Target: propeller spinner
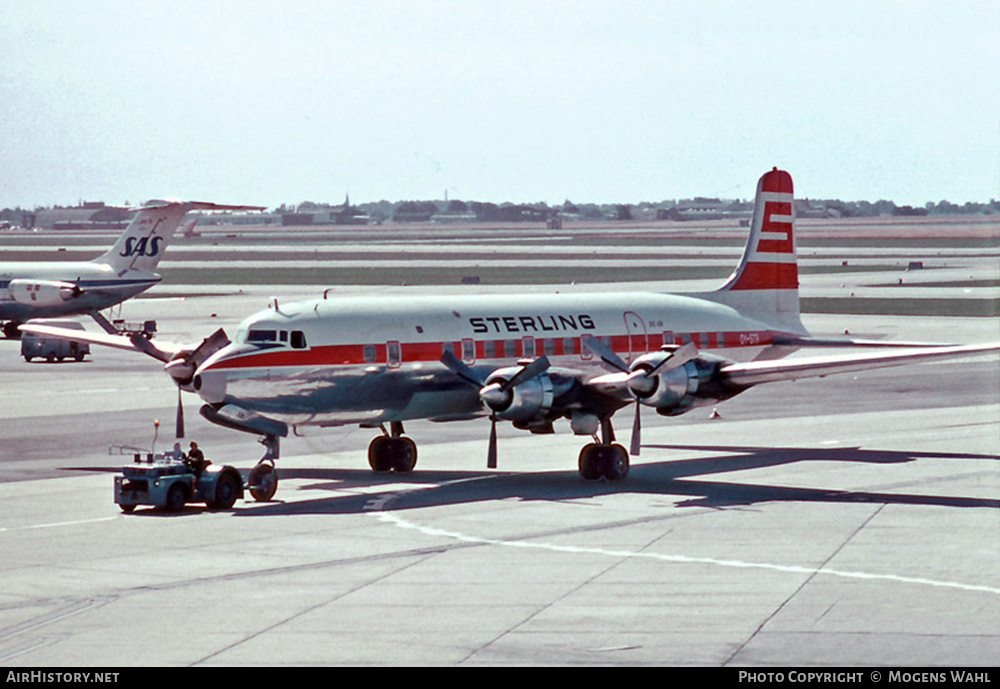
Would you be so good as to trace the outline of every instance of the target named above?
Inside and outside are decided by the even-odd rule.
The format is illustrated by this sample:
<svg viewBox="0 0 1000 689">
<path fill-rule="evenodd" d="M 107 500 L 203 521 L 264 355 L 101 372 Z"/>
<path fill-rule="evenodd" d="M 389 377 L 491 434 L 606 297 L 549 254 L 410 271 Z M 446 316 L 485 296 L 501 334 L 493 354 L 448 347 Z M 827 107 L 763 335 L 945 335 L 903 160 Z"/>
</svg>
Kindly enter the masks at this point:
<svg viewBox="0 0 1000 689">
<path fill-rule="evenodd" d="M 479 398 L 484 407 L 489 408 L 491 425 L 487 458 L 487 468 L 497 468 L 497 444 L 496 425 L 498 414 L 509 409 L 513 401 L 515 388 L 543 374 L 550 366 L 548 358 L 543 355 L 531 361 L 519 362 L 519 369 L 508 378 L 500 377 L 493 378 L 496 371 L 485 379 L 451 352 L 446 350 L 440 362 L 465 381 L 479 388 Z"/>
<path fill-rule="evenodd" d="M 630 455 L 639 456 L 641 448 L 641 423 L 640 419 L 641 407 L 639 400 L 648 395 L 655 389 L 657 376 L 664 371 L 679 367 L 698 356 L 697 346 L 690 342 L 676 349 L 664 348 L 665 357 L 651 367 L 647 364 L 641 365 L 631 368 L 616 354 L 608 344 L 597 338 L 587 335 L 582 338 L 582 344 L 602 360 L 606 365 L 623 373 L 627 373 L 626 385 L 636 399 L 630 450 Z"/>
</svg>

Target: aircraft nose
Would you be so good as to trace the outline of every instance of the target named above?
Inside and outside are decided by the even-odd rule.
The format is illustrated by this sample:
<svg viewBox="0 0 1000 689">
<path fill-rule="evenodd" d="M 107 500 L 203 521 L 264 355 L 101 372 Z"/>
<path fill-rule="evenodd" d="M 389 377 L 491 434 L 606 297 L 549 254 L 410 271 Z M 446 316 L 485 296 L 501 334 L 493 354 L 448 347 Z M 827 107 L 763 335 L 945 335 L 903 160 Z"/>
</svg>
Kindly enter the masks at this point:
<svg viewBox="0 0 1000 689">
<path fill-rule="evenodd" d="M 223 402 L 225 397 L 227 384 L 227 378 L 224 372 L 216 370 L 207 370 L 203 367 L 195 375 L 193 381 L 193 386 L 195 390 L 204 401 L 210 403 L 219 403 Z"/>
</svg>

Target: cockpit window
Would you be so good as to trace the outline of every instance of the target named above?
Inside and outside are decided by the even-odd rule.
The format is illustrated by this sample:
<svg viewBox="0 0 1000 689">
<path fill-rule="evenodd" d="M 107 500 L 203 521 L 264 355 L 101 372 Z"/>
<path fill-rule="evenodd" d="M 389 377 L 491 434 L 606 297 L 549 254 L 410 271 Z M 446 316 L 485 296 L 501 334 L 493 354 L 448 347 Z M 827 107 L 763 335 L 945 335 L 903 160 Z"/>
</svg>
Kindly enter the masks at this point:
<svg viewBox="0 0 1000 689">
<path fill-rule="evenodd" d="M 250 329 L 247 335 L 246 342 L 251 343 L 278 342 L 278 331 L 274 330 L 260 330 Z"/>
<path fill-rule="evenodd" d="M 307 344 L 305 335 L 303 331 L 295 330 L 294 331 L 282 330 L 260 329 L 252 328 L 246 333 L 244 342 L 251 344 L 263 345 L 264 344 L 282 344 L 287 345 L 295 349 L 303 349 L 307 348 Z"/>
</svg>

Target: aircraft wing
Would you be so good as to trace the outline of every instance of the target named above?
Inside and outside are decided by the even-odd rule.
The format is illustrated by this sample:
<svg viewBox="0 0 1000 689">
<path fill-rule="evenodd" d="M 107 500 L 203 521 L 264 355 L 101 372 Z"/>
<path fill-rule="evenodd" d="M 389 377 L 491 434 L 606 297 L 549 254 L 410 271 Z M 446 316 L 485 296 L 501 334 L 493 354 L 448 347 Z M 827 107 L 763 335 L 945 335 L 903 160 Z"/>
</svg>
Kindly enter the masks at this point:
<svg viewBox="0 0 1000 689">
<path fill-rule="evenodd" d="M 954 343 L 945 343 L 873 340 L 835 337 L 797 336 L 778 336 L 773 339 L 773 344 L 806 348 L 812 347 L 821 348 L 927 348 L 935 347 L 958 346 Z"/>
<path fill-rule="evenodd" d="M 153 344 L 150 340 L 139 334 L 130 336 L 91 332 L 29 323 L 20 326 L 20 331 L 39 335 L 139 352 L 146 354 L 165 362 L 170 361 L 178 355 L 193 349 L 193 345 L 183 345 L 172 343 Z"/>
<path fill-rule="evenodd" d="M 808 357 L 782 360 L 724 364 L 720 369 L 720 373 L 727 381 L 740 386 L 749 386 L 767 382 L 812 377 L 884 367 L 917 363 L 991 352 L 1000 350 L 1000 342 L 970 345 L 938 346 L 875 353 Z"/>
</svg>

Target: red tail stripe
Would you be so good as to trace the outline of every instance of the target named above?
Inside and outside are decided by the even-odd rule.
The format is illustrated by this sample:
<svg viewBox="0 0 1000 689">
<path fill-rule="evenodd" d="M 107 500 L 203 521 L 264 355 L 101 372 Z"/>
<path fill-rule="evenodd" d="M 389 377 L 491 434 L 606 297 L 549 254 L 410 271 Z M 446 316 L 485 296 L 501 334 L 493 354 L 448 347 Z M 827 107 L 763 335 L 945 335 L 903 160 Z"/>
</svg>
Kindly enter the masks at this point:
<svg viewBox="0 0 1000 689">
<path fill-rule="evenodd" d="M 798 289 L 798 282 L 797 263 L 748 262 L 744 267 L 736 283 L 731 286 L 730 290 Z"/>
<path fill-rule="evenodd" d="M 765 192 L 774 193 L 793 193 L 793 185 L 791 177 L 789 173 L 782 170 L 775 169 L 764 174 L 761 181 L 761 190 Z"/>
</svg>

